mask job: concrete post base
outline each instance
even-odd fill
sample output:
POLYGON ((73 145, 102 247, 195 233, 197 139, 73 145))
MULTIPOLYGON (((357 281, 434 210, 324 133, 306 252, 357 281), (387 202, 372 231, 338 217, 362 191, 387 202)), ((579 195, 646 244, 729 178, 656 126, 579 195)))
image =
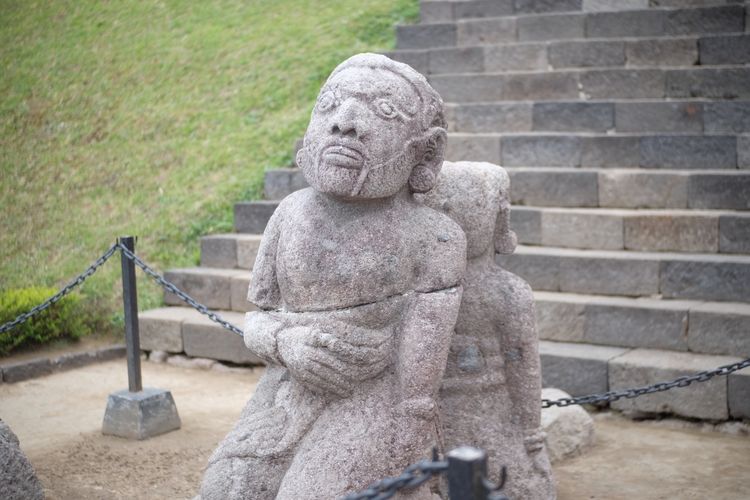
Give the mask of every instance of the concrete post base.
POLYGON ((142 440, 180 428, 181 422, 172 396, 169 391, 155 388, 145 388, 140 392, 132 392, 125 390, 110 394, 108 400, 103 422, 102 433, 130 439, 142 440))

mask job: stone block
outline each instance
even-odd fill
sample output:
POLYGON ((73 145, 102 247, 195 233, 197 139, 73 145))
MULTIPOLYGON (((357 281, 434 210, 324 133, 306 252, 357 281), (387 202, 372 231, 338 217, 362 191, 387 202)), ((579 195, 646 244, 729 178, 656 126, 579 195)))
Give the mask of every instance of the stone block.
POLYGON ((543 387, 554 387, 559 388, 574 396, 581 396, 609 391, 608 374, 608 364, 626 353, 629 349, 582 344, 540 341, 539 348, 542 367, 542 380, 543 387))
POLYGON ((746 133, 750 132, 750 102, 738 102, 727 101, 723 102, 707 102, 703 104, 704 116, 705 132, 714 133, 746 133))
POLYGON ((611 38, 634 37, 646 37, 661 36, 663 32, 663 12, 656 10, 639 10, 626 12, 603 12, 591 13, 586 17, 585 32, 587 38, 611 38))
MULTIPOLYGON (((575 405, 564 407, 555 406, 543 409, 541 415, 541 426, 546 435, 545 442, 548 455, 552 464, 578 455, 594 443, 594 423, 592 418, 583 407, 575 405)), ((569 393, 553 388, 543 388, 542 393, 542 399, 553 401, 570 397, 569 393)))
POLYGON ((449 22, 454 20, 453 7, 453 2, 445 1, 420 1, 420 23, 436 23, 449 22))
POLYGON ((689 176, 688 185, 688 202, 690 208, 730 209, 741 210, 750 209, 750 175, 735 175, 703 173, 689 176))
POLYGON ((605 70, 590 70, 582 72, 579 76, 582 90, 587 97, 593 99, 625 99, 648 98, 660 98, 664 96, 665 75, 663 71, 655 69, 609 69, 605 70))
POLYGON ((658 38, 654 39, 626 41, 625 46, 626 64, 630 66, 692 66, 698 62, 698 45, 696 39, 684 38, 668 39, 658 38))
POLYGON ((461 132, 480 133, 509 132, 521 132, 532 131, 532 105, 528 103, 494 103, 492 104, 467 104, 454 107, 451 113, 452 118, 449 122, 450 129, 461 132))
POLYGON ((699 215, 669 214, 665 215, 649 214, 627 217, 624 222, 624 240, 625 248, 630 250, 647 251, 707 252, 712 253, 718 252, 719 244, 718 218, 714 215, 699 215))
POLYGON ((179 429, 181 424, 174 400, 170 392, 165 390, 152 388, 145 388, 140 392, 131 392, 125 390, 110 394, 108 400, 103 422, 102 433, 106 435, 112 435, 128 439, 142 440, 168 432, 179 429))
MULTIPOLYGON (((702 355, 661 350, 636 349, 609 362, 609 381, 611 390, 645 386, 658 382, 667 381, 713 368, 736 361, 736 359, 719 356, 702 355)), ((723 377, 717 377, 706 382, 696 383, 684 388, 679 388, 629 399, 622 399, 610 404, 614 408, 623 411, 633 411, 651 413, 672 413, 684 417, 719 420, 728 419, 727 380, 723 377)))
POLYGON ((501 139, 501 147, 502 165, 507 167, 516 166, 580 166, 581 148, 580 138, 573 136, 508 136, 501 139))
POLYGON ((433 74, 446 73, 461 73, 482 72, 484 69, 484 52, 482 47, 460 47, 456 48, 450 48, 436 49, 429 52, 429 73, 433 74))
POLYGON ((511 199, 514 204, 541 206, 576 207, 598 207, 598 172, 555 168, 553 169, 515 169, 509 171, 511 182, 511 199))
POLYGON ((54 371, 61 371, 68 370, 85 366, 92 364, 98 361, 95 352, 88 351, 90 352, 66 353, 51 360, 54 371))
POLYGON ((640 149, 638 137, 618 136, 606 136, 601 136, 585 137, 581 138, 582 145, 581 160, 581 166, 588 167, 637 167, 640 160, 640 149))
POLYGON ((237 248, 236 241, 233 235, 210 235, 202 237, 200 241, 201 251, 201 266, 207 267, 226 268, 233 268, 237 267, 237 248))
POLYGON ((485 135, 487 136, 468 134, 451 134, 446 151, 446 160, 453 161, 483 161, 497 164, 501 164, 500 145, 500 137, 492 135, 485 135))
POLYGON ((102 361, 107 361, 121 358, 126 356, 126 346, 122 344, 101 348, 96 350, 95 353, 97 360, 102 361))
POLYGON ((582 0, 514 0, 514 12, 525 14, 538 14, 552 12, 582 11, 582 0))
POLYGON ((657 294, 659 290, 659 262, 653 258, 637 256, 631 258, 611 257, 605 252, 586 251, 576 255, 561 257, 559 265, 559 274, 560 290, 565 292, 631 296, 645 296, 657 294))
POLYGON ((634 208, 686 208, 688 201, 688 176, 681 173, 639 172, 613 170, 598 173, 599 199, 599 205, 603 207, 634 208))
POLYGON ((516 41, 516 18, 495 18, 491 19, 476 19, 457 22, 457 45, 462 46, 487 45, 516 41))
POLYGON ((235 235, 237 248, 237 257, 238 267, 242 269, 252 269, 255 262, 262 237, 261 235, 243 234, 245 235, 235 235))
MULTIPOLYGON (((243 338, 215 323, 206 317, 202 317, 195 320, 186 321, 183 326, 183 336, 186 354, 190 356, 226 361, 238 364, 263 364, 261 360, 256 356, 245 346, 243 338)), ((227 321, 242 329, 244 321, 244 315, 240 313, 223 312, 222 317, 227 321)))
POLYGON ((2 374, 3 382, 8 383, 12 383, 43 376, 51 374, 54 370, 54 366, 49 358, 45 358, 34 359, 11 363, 5 363, 0 366, 0 371, 2 374))
POLYGON ((551 255, 521 254, 517 253, 510 255, 496 255, 496 263, 505 269, 519 275, 528 282, 532 289, 536 290, 559 291, 559 259, 551 255))
POLYGON ((584 11, 597 12, 606 11, 629 10, 645 9, 649 7, 649 0, 583 0, 583 4, 582 6, 584 11))
POLYGON ((733 373, 728 376, 728 387, 729 409, 731 417, 739 419, 750 419, 750 367, 733 373))
POLYGON ((709 302, 692 307, 689 314, 689 325, 687 341, 690 350, 699 353, 733 355, 745 358, 750 357, 750 305, 741 303, 713 303, 709 302))
POLYGON ((535 312, 537 332, 540 339, 564 342, 582 342, 584 337, 586 300, 582 296, 543 292, 535 292, 535 312))
POLYGON ((541 215, 538 210, 530 209, 523 207, 513 207, 511 214, 511 227, 518 237, 518 242, 522 244, 527 244, 538 245, 542 243, 541 232, 541 215))
POLYGON ((470 0, 472 1, 454 2, 454 13, 455 19, 492 17, 507 16, 512 15, 514 11, 512 0, 470 0))
POLYGON ((705 257, 701 260, 666 260, 661 264, 660 275, 660 290, 665 298, 677 298, 722 301, 750 302, 750 258, 723 256, 705 257))
POLYGON ((505 75, 502 80, 501 100, 542 100, 565 99, 578 99, 579 95, 578 86, 578 76, 570 71, 561 73, 530 73, 505 75))
MULTIPOLYGON (((230 309, 230 278, 235 275, 237 271, 209 268, 172 269, 165 273, 165 278, 181 290, 200 303, 210 308, 217 309, 230 309)), ((169 305, 186 305, 177 295, 170 292, 164 292, 164 302, 169 305)))
POLYGON ((237 276, 232 278, 231 283, 231 310, 241 312, 247 312, 253 310, 257 310, 256 306, 247 300, 248 291, 251 279, 250 274, 243 276, 237 276))
POLYGON ((432 85, 446 102, 460 102, 464 103, 479 102, 486 102, 504 100, 502 95, 503 87, 503 83, 502 78, 494 75, 483 75, 482 74, 469 76, 459 75, 433 75, 428 79, 432 85))
POLYGON ((548 59, 551 66, 555 68, 578 67, 585 67, 624 66, 626 61, 625 54, 625 43, 621 41, 593 41, 586 40, 582 41, 561 42, 550 45, 548 59))
POLYGON ((698 42, 700 61, 701 65, 744 64, 750 63, 750 35, 738 35, 736 36, 726 36, 702 37, 698 42))
POLYGON ((584 20, 585 16, 578 14, 572 14, 568 15, 557 15, 520 17, 517 21, 518 41, 538 41, 571 39, 579 39, 585 36, 584 20))
POLYGON ((703 132, 703 109, 701 103, 687 102, 620 102, 615 104, 615 122, 617 132, 703 132))
MULTIPOLYGON (((721 215, 719 218, 719 252, 724 253, 750 254, 750 216, 744 215, 721 215)), ((750 198, 748 198, 748 203, 750 203, 750 198)))
POLYGON ((277 201, 253 201, 251 202, 243 202, 235 203, 234 208, 234 221, 235 231, 242 233, 262 234, 270 218, 278 205, 277 201))
POLYGON ((747 83, 750 79, 750 68, 694 68, 692 69, 666 70, 666 77, 665 96, 669 98, 690 97, 696 97, 730 99, 750 98, 750 87, 747 83))
MULTIPOLYGON (((264 195, 266 199, 273 200, 278 200, 282 199, 293 192, 309 186, 300 169, 294 168, 286 168, 284 169, 275 169, 265 172, 264 179, 264 195)), ((402 61, 408 64, 410 62, 402 61)))
POLYGON ((689 34, 743 32, 744 28, 744 6, 715 6, 706 8, 690 9, 679 9, 664 11, 664 32, 668 35, 684 35, 689 34))
MULTIPOLYGON (((425 49, 415 49, 411 50, 398 50, 384 53, 386 56, 394 60, 407 64, 425 76, 429 75, 429 50, 425 49)), ((295 155, 295 166, 299 166, 296 163, 296 152, 295 155)), ((275 195, 272 199, 279 199, 275 195)), ((269 194, 264 195, 269 199, 269 194)))
POLYGON ((640 166, 647 168, 671 168, 682 169, 686 168, 709 169, 735 169, 737 164, 736 153, 736 138, 732 136, 643 136, 640 143, 640 166))
POLYGON ((598 344, 626 347, 642 347, 683 351, 687 350, 688 307, 685 302, 677 303, 655 300, 620 298, 600 298, 586 305, 585 313, 585 323, 583 341, 598 344))
POLYGON ((544 209, 541 217, 542 239, 542 244, 548 246, 618 250, 623 248, 623 217, 615 215, 588 212, 584 210, 576 211, 566 210, 544 209))
POLYGON ((750 169, 750 136, 739 136, 737 139, 737 150, 738 168, 743 169, 750 169))
POLYGON ((456 23, 436 23, 434 24, 400 25, 396 26, 397 44, 397 49, 425 49, 443 46, 456 46, 456 23))
POLYGON ((151 351, 183 352, 182 332, 182 322, 187 317, 197 318, 200 313, 191 308, 185 307, 166 307, 140 312, 138 316, 140 339, 140 346, 142 350, 151 351))
POLYGON ((598 132, 605 132, 614 127, 614 105, 610 103, 564 102, 542 103, 536 102, 533 107, 533 130, 538 131, 551 131, 570 132, 575 131, 598 132))
POLYGON ((484 66, 486 72, 492 72, 534 70, 542 70, 547 68, 547 49, 545 44, 525 43, 527 44, 507 45, 494 45, 484 47, 484 66))

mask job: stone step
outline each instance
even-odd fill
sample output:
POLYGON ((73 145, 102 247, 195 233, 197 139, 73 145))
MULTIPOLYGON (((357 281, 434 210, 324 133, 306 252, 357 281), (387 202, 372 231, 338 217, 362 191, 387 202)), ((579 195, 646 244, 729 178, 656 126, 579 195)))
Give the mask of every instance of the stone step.
POLYGON ((523 14, 508 16, 397 26, 397 49, 423 49, 439 47, 484 45, 513 42, 562 40, 569 39, 681 36, 715 33, 741 33, 745 31, 746 6, 734 4, 705 7, 658 8, 611 12, 577 12, 542 14, 523 14))
POLYGON ((723 255, 700 253, 639 252, 610 250, 587 250, 552 247, 519 246, 513 255, 499 255, 495 258, 500 265, 526 279, 534 290, 573 293, 638 297, 661 297, 671 299, 736 302, 750 302, 750 255, 723 255))
POLYGON ((708 354, 728 355, 750 357, 750 304, 741 303, 618 297, 537 291, 535 295, 537 331, 540 339, 554 341, 574 343, 585 343, 615 347, 660 349, 708 354))
POLYGON ((725 211, 687 210, 572 208, 517 206, 511 212, 512 226, 518 237, 519 243, 557 247, 587 249, 628 250, 662 252, 692 252, 738 254, 750 254, 750 213, 725 211))
POLYGON ((750 34, 730 34, 695 37, 669 37, 633 39, 588 39, 542 42, 527 42, 425 49, 397 50, 387 54, 390 58, 409 64, 424 75, 467 73, 489 73, 509 71, 541 71, 564 68, 605 67, 645 68, 654 67, 688 67, 696 65, 734 65, 750 63, 750 34))
POLYGON ((637 134, 555 133, 542 132, 493 134, 487 133, 465 133, 458 132, 450 134, 445 158, 450 161, 485 161, 508 167, 602 167, 664 169, 723 169, 732 170, 750 168, 750 135, 670 134, 658 133, 641 135, 637 134))
MULTIPOLYGON (((734 363, 743 359, 735 356, 723 356, 641 348, 631 349, 599 346, 588 344, 541 341, 540 346, 543 386, 560 388, 574 396, 582 396, 610 391, 641 387, 734 363)), ((713 420, 750 417, 750 368, 725 376, 715 377, 707 382, 696 382, 688 387, 672 389, 668 391, 612 402, 611 406, 619 410, 652 414, 657 413, 670 413, 685 417, 713 420)))
POLYGON ((238 268, 251 270, 254 264, 261 239, 260 234, 243 234, 230 233, 226 234, 218 234, 201 237, 201 267, 231 269, 238 268))
MULTIPOLYGON (((240 364, 263 364, 261 360, 246 348, 242 338, 189 307, 165 307, 139 313, 139 324, 141 349, 147 351, 159 350, 174 353, 184 353, 189 356, 213 359, 240 364)), ((242 329, 244 322, 244 314, 232 311, 215 311, 226 321, 242 329)))
MULTIPOLYGON (((233 269, 194 267, 195 268, 174 269, 168 270, 164 277, 195 300, 211 309, 219 309, 243 312, 251 310, 253 306, 246 299, 251 276, 251 272, 243 269, 233 269)), ((166 291, 164 297, 165 304, 182 306, 186 304, 178 297, 166 291)))
MULTIPOLYGON (((506 167, 511 179, 511 195, 513 204, 558 207, 646 208, 678 208, 750 210, 750 171, 731 170, 683 170, 613 169, 587 169, 556 167, 547 168, 506 167)), ((281 199, 298 189, 307 185, 300 169, 289 168, 266 171, 264 187, 268 199, 281 199)))
POLYGON ((639 133, 750 134, 750 101, 713 101, 681 100, 659 101, 647 100, 616 101, 599 100, 591 101, 502 102, 467 104, 449 104, 444 108, 450 132, 477 133, 554 132, 639 133))
POLYGON ((262 234, 268 221, 276 208, 278 204, 276 201, 260 200, 249 202, 239 202, 234 204, 234 223, 235 231, 241 233, 262 234))
POLYGON ((750 67, 743 65, 730 66, 696 66, 688 68, 657 68, 561 69, 541 72, 535 71, 492 73, 468 73, 445 75, 430 75, 428 79, 446 102, 469 103, 507 101, 556 101, 560 100, 669 99, 699 98, 716 99, 750 99, 750 67))

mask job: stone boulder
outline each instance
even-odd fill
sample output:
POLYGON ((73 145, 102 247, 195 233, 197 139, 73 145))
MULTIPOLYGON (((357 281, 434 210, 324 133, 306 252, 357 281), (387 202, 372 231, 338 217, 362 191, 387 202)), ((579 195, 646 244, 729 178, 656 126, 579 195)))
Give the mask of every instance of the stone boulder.
POLYGON ((0 420, 0 498, 7 500, 35 500, 44 498, 42 487, 30 463, 20 447, 18 439, 7 424, 0 420))
MULTIPOLYGON (((543 430, 547 433, 546 440, 547 450, 552 464, 565 459, 579 455, 594 442, 594 423, 592 418, 585 409, 577 405, 565 407, 551 407, 542 410, 541 419, 543 430)), ((571 397, 566 392, 553 388, 544 388, 542 392, 542 399, 554 400, 571 397)))

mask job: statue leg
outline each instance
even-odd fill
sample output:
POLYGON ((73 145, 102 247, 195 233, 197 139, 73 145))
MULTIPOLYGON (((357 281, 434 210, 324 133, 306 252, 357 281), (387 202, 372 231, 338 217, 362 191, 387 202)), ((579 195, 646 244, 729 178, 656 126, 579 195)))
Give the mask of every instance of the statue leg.
POLYGON ((209 464, 205 472, 200 494, 201 500, 273 500, 288 466, 289 460, 243 457, 231 457, 218 460, 209 464))

